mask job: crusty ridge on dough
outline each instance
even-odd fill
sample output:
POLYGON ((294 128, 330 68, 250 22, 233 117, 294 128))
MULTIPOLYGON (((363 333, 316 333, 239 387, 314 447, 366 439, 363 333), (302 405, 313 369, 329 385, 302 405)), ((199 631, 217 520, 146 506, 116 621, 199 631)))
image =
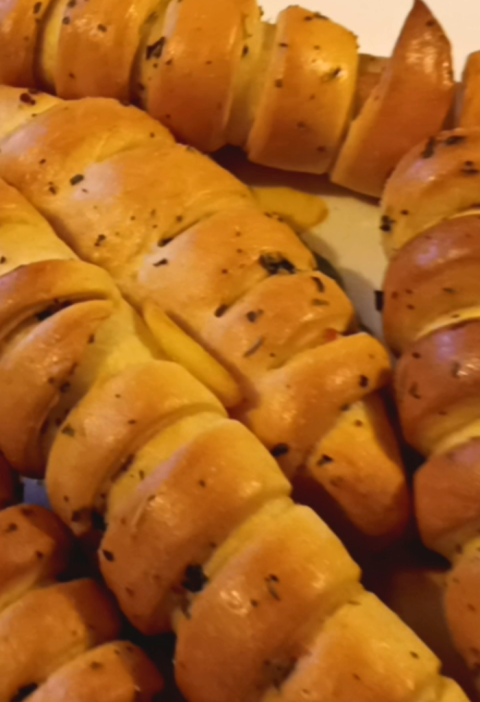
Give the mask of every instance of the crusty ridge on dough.
MULTIPOLYGON (((77 535, 93 541, 100 530, 100 562, 103 575, 128 618, 145 633, 152 634, 172 628, 177 632, 176 675, 180 688, 191 702, 238 702, 285 699, 297 702, 303 696, 315 700, 414 702, 422 697, 439 702, 467 702, 459 687, 438 675, 439 661, 399 619, 359 584, 360 571, 338 539, 312 510, 294 504, 290 498, 291 486, 267 449, 241 424, 228 418, 218 399, 180 366, 157 358, 155 345, 143 323, 120 296, 108 274, 90 263, 79 261, 28 202, 11 187, 0 181, 0 246, 9 246, 0 280, 0 309, 3 313, 0 400, 15 392, 15 403, 1 409, 0 445, 17 458, 16 469, 29 470, 20 458, 39 454, 47 464, 46 483, 52 506, 77 535), (47 380, 42 384, 31 383, 38 375, 47 380)), ((51 677, 33 700, 49 699, 56 687, 84 679, 83 670, 112 663, 111 651, 100 649, 97 655, 68 664, 51 677)), ((25 618, 36 604, 36 595, 11 611, 25 618)), ((40 591, 41 604, 35 608, 48 618, 50 588, 40 591)), ((32 467, 41 476, 41 461, 32 467)))

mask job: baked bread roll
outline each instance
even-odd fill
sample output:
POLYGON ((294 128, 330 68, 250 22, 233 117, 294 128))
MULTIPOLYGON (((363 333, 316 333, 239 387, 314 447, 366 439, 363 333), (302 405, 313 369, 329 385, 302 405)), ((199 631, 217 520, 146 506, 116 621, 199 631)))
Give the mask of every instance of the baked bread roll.
MULTIPOLYGON (((27 105, 19 89, 0 88, 0 174, 24 194, 80 258, 109 272, 125 297, 143 317, 169 358, 180 361, 215 392, 235 417, 245 423, 274 455, 289 478, 309 481, 320 504, 334 501, 343 520, 353 526, 360 537, 377 544, 400 535, 408 520, 408 496, 396 443, 377 393, 390 381, 390 362, 379 342, 358 331, 352 305, 334 281, 318 272, 312 255, 287 225, 262 213, 248 188, 192 148, 176 145, 167 131, 144 113, 109 100, 87 99, 68 103, 34 94, 27 105), (171 331, 171 319, 205 351, 171 331), (214 383, 204 353, 228 378, 217 372, 214 383)), ((88 341, 97 327, 119 325, 118 308, 138 326, 101 270, 76 261, 63 247, 45 257, 62 259, 14 272, 4 278, 5 295, 24 296, 9 312, 17 324, 34 304, 82 300, 82 304, 71 305, 5 350, 0 365, 0 375, 13 389, 0 398, 0 411, 11 418, 0 431, 0 442, 12 464, 34 475, 39 436, 47 450, 59 414, 45 427, 53 399, 64 385, 61 408, 66 414, 95 376, 75 381, 88 341), (58 334, 65 335, 62 361, 51 374, 51 354, 58 353, 58 334), (27 404, 19 402, 26 385, 39 388, 27 404), (28 435, 13 428, 23 411, 21 425, 33 427, 28 435), (42 347, 43 369, 34 359, 42 347)), ((146 364, 143 377, 132 375, 130 434, 113 413, 121 411, 118 401, 106 421, 118 423, 133 454, 148 439, 163 415, 171 416, 174 406, 155 404, 170 367, 158 365, 158 380, 148 368, 156 353, 143 345, 134 358, 146 364), (147 413, 147 396, 153 402, 147 413)), ((185 397, 175 410, 180 416, 192 404, 208 412, 223 413, 218 403, 178 368, 172 370, 167 393, 185 397)), ((121 468, 110 454, 108 468, 100 454, 89 464, 96 487, 90 486, 73 511, 86 515, 103 490, 101 483, 121 468)), ((44 255, 43 234, 24 232, 35 259, 44 255)), ((107 353, 115 353, 120 366, 134 360, 118 346, 119 330, 107 353)), ((17 232, 0 271, 19 261, 17 232)), ((60 442, 74 446, 65 435, 60 442)), ((86 356, 96 354, 96 343, 86 356)), ((102 407, 108 399, 99 394, 102 407)))
MULTIPOLYGON (((11 407, 14 456, 28 458, 25 446, 33 442, 46 465, 46 484, 52 506, 80 538, 101 531, 99 556, 102 573, 128 619, 147 635, 173 629, 177 632, 176 678, 189 702, 276 699, 283 689, 294 700, 302 689, 314 700, 326 695, 377 701, 413 702, 424 694, 429 700, 467 702, 459 688, 438 676, 439 661, 397 617, 359 585, 360 570, 325 523, 309 508, 296 506, 290 498, 291 485, 268 450, 245 426, 229 418, 219 400, 181 366, 157 358, 147 328, 116 292, 107 274, 76 258, 45 223, 36 225, 32 208, 12 187, 2 184, 0 232, 10 231, 9 270, 2 278, 10 330, 2 348, 16 374, 28 374, 36 363, 53 378, 48 403, 40 386, 22 398, 31 420, 33 439, 23 439, 25 410, 11 407), (101 299, 103 317, 84 315, 73 335, 83 343, 70 343, 73 328, 63 322, 66 313, 101 299), (28 301, 17 275, 31 275, 28 301), (62 279, 69 296, 51 300, 62 279), (316 671, 329 668, 331 689, 316 671), (55 338, 57 356, 42 353, 55 338)), ((65 592, 98 589, 89 581, 34 590, 8 608, 5 632, 13 628, 10 612, 18 612, 16 629, 24 641, 21 665, 10 672, 8 691, 35 683, 43 683, 32 700, 51 699, 75 689, 78 701, 99 695, 99 672, 121 702, 138 686, 147 700, 159 683, 146 663, 106 647, 87 652, 92 642, 99 644, 116 635, 116 621, 98 611, 97 600, 82 599, 84 617, 76 628, 52 637, 35 670, 31 666, 26 625, 19 626, 34 608, 41 632, 52 621, 50 605, 65 599, 65 592), (66 654, 58 671, 48 662, 71 650, 70 632, 76 631, 75 642, 87 656, 76 661, 66 654), (87 629, 94 612, 97 635, 87 629)), ((332 457, 345 457, 346 443, 363 422, 366 436, 362 458, 366 477, 370 453, 375 451, 368 414, 370 398, 344 412, 354 423, 343 432, 335 425, 324 441, 332 455, 317 454, 317 469, 339 471, 332 457)), ((352 340, 372 365, 380 347, 365 336, 347 338, 346 351, 339 350, 337 360, 320 345, 311 363, 317 374, 322 360, 333 376, 342 360, 349 357, 352 340)), ((348 371, 338 378, 342 402, 348 400, 350 376, 348 371)), ((63 621, 75 619, 80 604, 62 613, 63 621)), ((15 468, 29 471, 30 460, 18 461, 15 468)), ((342 477, 334 472, 336 490, 342 487, 342 477)), ((291 374, 307 372, 300 362, 291 374)), ((359 504, 348 491, 352 506, 359 504)), ((307 256, 299 246, 296 256, 307 256)), ((9 438, 0 434, 0 446, 9 438)), ((312 271, 307 276, 323 279, 312 271)))
POLYGON ((158 700, 163 684, 157 669, 139 648, 127 642, 120 641, 100 646, 74 659, 56 672, 28 698, 28 702, 50 702, 54 700, 60 702, 92 702, 92 700, 108 700, 108 702, 147 702, 158 700))
POLYGON ((107 698, 120 702, 149 701, 163 688, 163 682, 157 670, 140 650, 128 643, 106 644, 120 634, 120 618, 109 597, 94 581, 85 579, 61 584, 55 582, 67 567, 71 546, 70 537, 58 518, 40 507, 22 505, 0 511, 0 701, 7 702, 18 700, 48 700, 52 702, 69 702, 107 698))
POLYGON ((319 13, 292 6, 282 12, 276 25, 264 21, 257 0, 71 0, 50 1, 13 0, 0 9, 0 83, 23 88, 42 88, 63 98, 108 97, 136 103, 169 128, 180 140, 210 153, 229 143, 244 148, 252 161, 281 169, 321 174, 333 168, 334 182, 379 198, 384 182, 402 155, 423 138, 440 130, 453 102, 452 52, 446 34, 421 0, 416 1, 391 61, 374 61, 359 54, 356 36, 319 13))
POLYGON ((416 475, 416 504, 419 527, 425 544, 454 562, 446 597, 446 612, 455 643, 477 676, 480 662, 480 630, 478 623, 480 608, 479 554, 480 500, 478 475, 480 458, 478 438, 479 418, 478 401, 480 345, 478 263, 479 253, 480 220, 477 209, 480 198, 479 131, 460 129, 444 133, 415 149, 401 163, 389 182, 384 196, 382 225, 387 250, 392 258, 385 285, 385 332, 390 345, 401 356, 396 375, 396 385, 400 415, 407 440, 430 459, 416 475))

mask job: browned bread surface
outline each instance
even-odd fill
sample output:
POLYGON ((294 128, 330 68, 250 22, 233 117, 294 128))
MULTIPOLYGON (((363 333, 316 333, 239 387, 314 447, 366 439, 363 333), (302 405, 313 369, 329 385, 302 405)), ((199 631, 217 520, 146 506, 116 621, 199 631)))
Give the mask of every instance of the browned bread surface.
POLYGON ((316 173, 327 172, 335 159, 337 150, 345 134, 352 112, 359 57, 356 37, 352 33, 317 13, 294 6, 283 11, 278 20, 270 62, 264 78, 263 91, 247 143, 247 151, 251 161, 286 170, 316 173))
POLYGON ((0 454, 0 508, 6 507, 14 501, 16 487, 13 473, 3 456, 0 454))
POLYGON ((0 439, 3 448, 11 464, 18 470, 31 477, 43 477, 44 461, 39 448, 42 430, 52 408, 56 403, 63 387, 67 384, 87 345, 99 326, 108 316, 111 310, 109 302, 85 302, 73 306, 61 312, 27 337, 11 345, 3 354, 0 364, 0 382, 4 389, 0 403, 0 410, 2 417, 0 439), (23 434, 19 433, 18 428, 23 426, 23 434))
POLYGON ((32 683, 42 683, 57 667, 94 646, 115 638, 119 632, 119 622, 114 609, 109 607, 108 601, 94 581, 83 580, 32 591, 6 609, 0 616, 0 668, 2 684, 0 699, 6 702, 19 690, 32 683))
POLYGON ((151 361, 126 370, 122 373, 97 383, 83 400, 68 416, 68 431, 64 428, 57 437, 49 457, 47 487, 55 510, 78 536, 87 533, 91 528, 92 512, 104 510, 110 486, 125 469, 125 462, 166 426, 192 414, 207 411, 223 416, 223 406, 179 365, 160 361, 151 361))
MULTIPOLYGON (((137 83, 133 87, 134 93, 148 112, 174 131, 178 138, 204 151, 214 151, 225 145, 227 125, 230 117, 234 100, 235 79, 240 67, 247 37, 249 13, 258 21, 259 11, 255 0, 225 0, 220 3, 216 0, 188 0, 184 2, 163 3, 165 9, 164 22, 161 13, 146 27, 146 35, 137 59, 139 66, 137 83)), ((80 90, 76 96, 83 97, 88 93, 80 90)))
POLYGON ((478 91, 478 87, 480 78, 480 52, 477 51, 469 55, 464 70, 460 94, 460 102, 458 118, 458 126, 467 128, 480 127, 480 103, 478 91))
POLYGON ((55 673, 28 698, 28 702, 90 702, 98 700, 105 702, 148 702, 157 699, 163 688, 163 681, 155 666, 138 647, 126 642, 114 642, 94 649, 66 664, 55 673))
POLYGON ((463 554, 458 557, 455 568, 450 575, 448 588, 446 593, 445 604, 446 611, 454 642, 475 676, 477 687, 480 683, 478 676, 478 668, 480 661, 478 647, 478 629, 480 621, 479 606, 480 572, 480 564, 479 551, 480 541, 477 534, 475 539, 471 539, 463 554))
POLYGON ((478 271, 480 251, 480 216, 473 213, 469 216, 444 220, 423 235, 410 241, 391 262, 385 284, 385 302, 384 306, 385 332, 390 347, 397 353, 403 352, 427 330, 433 330, 449 322, 454 325, 469 309, 474 314, 480 296, 478 271))
POLYGON ((258 699, 270 686, 281 685, 294 670, 297 656, 302 656, 312 613, 320 620, 327 617, 337 604, 357 592, 360 572, 330 531, 306 508, 290 505, 276 520, 245 547, 239 556, 223 568, 199 597, 186 617, 182 617, 178 628, 179 644, 177 652, 178 681, 188 698, 204 701, 219 702, 226 697, 232 700, 258 699))
POLYGON ((14 506, 0 512, 0 609, 3 609, 34 587, 46 584, 65 570, 69 559, 71 545, 69 536, 62 524, 54 515, 37 506, 14 506))

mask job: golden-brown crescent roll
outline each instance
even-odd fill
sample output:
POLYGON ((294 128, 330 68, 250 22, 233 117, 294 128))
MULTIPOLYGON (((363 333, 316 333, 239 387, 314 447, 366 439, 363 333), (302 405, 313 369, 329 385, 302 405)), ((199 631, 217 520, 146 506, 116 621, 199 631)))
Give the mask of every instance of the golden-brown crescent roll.
POLYGON ((471 128, 480 127, 480 103, 478 90, 480 78, 480 52, 475 52, 470 54, 467 60, 462 78, 458 119, 458 127, 471 128))
POLYGON ((91 580, 81 580, 57 584, 56 578, 65 574, 71 555, 71 539, 61 522, 54 514, 36 506, 19 505, 0 511, 0 701, 7 702, 23 699, 48 700, 52 702, 72 702, 85 699, 110 699, 114 702, 133 702, 138 699, 148 702, 164 687, 161 676, 152 664, 140 650, 128 643, 106 644, 120 633, 120 618, 110 598, 103 589, 91 580))
POLYGON ((247 149, 250 160, 265 165, 288 170, 317 173, 327 172, 333 161, 343 138, 352 112, 358 66, 358 52, 356 38, 352 33, 321 15, 298 7, 289 7, 279 17, 272 56, 265 78, 265 84, 248 140, 247 149))
POLYGON ((477 156, 480 133, 478 129, 456 129, 423 142, 404 158, 390 180, 385 191, 381 226, 391 261, 385 283, 384 317, 386 337, 394 351, 401 355, 396 374, 396 387, 400 416, 407 441, 429 458, 415 477, 417 516, 420 532, 425 544, 451 560, 455 566, 449 577, 446 598, 446 613, 455 643, 474 673, 478 673, 480 641, 477 614, 480 610, 478 554, 480 521, 479 480, 480 454, 479 450, 480 408, 478 401, 480 358, 480 292, 478 286, 478 239, 480 220, 477 210, 480 199, 480 173, 477 156))
MULTIPOLYGON (((378 431, 384 425, 382 403, 375 401, 363 413, 374 417, 373 422, 358 420, 356 438, 365 447, 372 465, 370 480, 361 452, 352 448, 342 460, 344 476, 353 487, 358 466, 364 477, 362 488, 344 497, 339 487, 329 484, 311 462, 326 434, 337 430, 341 438, 345 411, 352 404, 360 405, 389 382, 389 360, 378 342, 359 332, 351 304, 334 282, 316 270, 314 257, 286 224, 261 212, 249 188, 190 147, 176 145, 167 131, 142 112, 102 98, 57 103, 34 118, 24 110, 18 89, 0 88, 0 106, 10 115, 5 134, 0 130, 0 174, 20 190, 52 224, 62 239, 82 260, 106 269, 158 338, 163 352, 182 362, 226 402, 232 414, 249 426, 293 479, 307 467, 312 483, 322 494, 326 487, 348 522, 372 543, 394 538, 403 530, 409 517, 406 484, 392 431, 378 431), (182 336, 169 333, 168 317, 203 347, 233 378, 220 373, 199 353, 193 345, 186 354, 175 353, 175 344, 183 348, 182 336), (151 310, 155 306, 167 316, 167 324, 159 324, 151 310)), ((62 514, 71 525, 71 514, 76 515, 78 527, 104 491, 102 480, 122 466, 106 465, 98 455, 97 487, 75 505, 64 503, 62 514)), ((63 315, 75 315, 92 307, 93 279, 83 308, 78 303, 43 324, 60 324, 63 315)), ((55 396, 53 385, 39 401, 48 413, 55 396)), ((320 32, 332 32, 327 21, 317 17, 303 24, 325 27, 320 32)), ((17 466, 26 462, 24 454, 12 446, 12 456, 17 466)), ((101 303, 118 305, 113 291, 101 303)), ((31 333, 22 344, 35 349, 31 333)), ((64 433, 58 440, 58 447, 69 444, 64 433)), ((46 413, 34 429, 39 432, 47 418, 46 413)), ((9 429, 7 439, 11 445, 16 434, 9 429)), ((35 432, 29 435, 33 454, 35 432)), ((133 440, 129 453, 138 452, 133 440)), ((68 490, 57 498, 70 497, 68 490)), ((116 320, 115 309, 108 313, 116 320)))

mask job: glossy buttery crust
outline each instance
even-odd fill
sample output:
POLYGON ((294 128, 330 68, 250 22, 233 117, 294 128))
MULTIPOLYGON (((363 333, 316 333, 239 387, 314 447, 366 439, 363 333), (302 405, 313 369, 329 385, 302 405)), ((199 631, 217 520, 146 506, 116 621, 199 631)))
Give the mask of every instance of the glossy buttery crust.
POLYGON ((55 580, 66 570, 71 553, 71 538, 57 516, 39 507, 22 505, 8 508, 0 512, 0 701, 7 702, 20 699, 68 702, 97 699, 110 699, 114 702, 150 701, 163 687, 162 679, 153 665, 139 649, 127 643, 108 643, 120 633, 120 620, 116 609, 104 590, 91 580, 81 580, 59 584, 55 580))
POLYGON ((441 26, 423 2, 416 2, 406 23, 393 55, 371 95, 361 112, 353 123, 332 173, 332 181, 370 196, 378 196, 391 173, 392 168, 411 147, 419 142, 428 134, 434 134, 442 128, 454 98, 454 82, 452 73, 451 46, 441 26))
MULTIPOLYGON (((365 334, 357 333, 352 305, 333 281, 317 272, 312 255, 287 225, 260 212, 249 189, 208 159, 188 147, 178 146, 164 128, 142 112, 101 98, 44 104, 41 96, 31 96, 45 111, 32 118, 33 104, 26 105, 19 90, 0 88, 0 111, 5 112, 5 130, 1 134, 0 173, 17 188, 48 218, 64 241, 84 260, 108 270, 124 295, 150 323, 152 303, 166 313, 232 373, 241 390, 231 413, 247 425, 276 457, 289 478, 305 472, 320 493, 335 501, 362 538, 382 541, 399 535, 408 520, 408 492, 393 435, 385 419, 381 401, 369 399, 390 381, 389 358, 380 344, 365 334), (318 463, 326 450, 336 451, 328 470, 320 470, 318 463), (351 435, 348 450, 340 450, 341 436, 351 435)), ((84 286, 84 304, 67 308, 44 324, 45 336, 54 339, 47 327, 72 324, 76 335, 64 348, 64 365, 38 400, 45 411, 44 416, 31 405, 37 423, 28 436, 36 443, 51 402, 65 383, 78 355, 116 298, 98 271, 82 282, 82 269, 74 279, 72 262, 71 286, 84 286), (90 319, 91 330, 73 320, 81 313, 90 319)), ((22 364, 35 378, 40 376, 34 343, 45 344, 40 331, 37 339, 20 340, 13 362, 5 352, 5 383, 11 375, 12 363, 22 364)), ((26 456, 37 455, 33 445, 14 446, 19 434, 5 429, 11 460, 25 471, 26 456)), ((51 275, 43 265, 40 276, 47 290, 64 278, 52 263, 51 275)), ((134 415, 138 437, 143 425, 134 415)), ((198 391, 197 405, 205 402, 198 391)))
POLYGON ((332 171, 336 183, 379 198, 385 181, 401 157, 420 140, 442 128, 454 98, 451 46, 442 28, 422 0, 416 1, 403 29, 391 61, 373 61, 359 54, 356 36, 319 13, 292 6, 281 13, 276 24, 265 22, 256 0, 62 0, 32 4, 27 0, 11 0, 0 12, 0 82, 19 87, 41 87, 66 98, 109 97, 136 102, 173 131, 180 140, 210 153, 229 143, 245 148, 252 161, 276 168, 319 174, 332 171))
MULTIPOLYGON (((176 677, 180 688, 191 702, 215 702, 275 699, 284 691, 288 698, 324 699, 326 694, 346 701, 355 697, 373 702, 413 702, 421 693, 436 701, 467 702, 460 688, 438 676, 439 661, 398 618, 359 584, 360 571, 338 539, 314 512, 291 502, 291 485, 270 453, 245 426, 228 418, 218 399, 181 367, 156 357, 155 346, 142 322, 94 266, 78 260, 13 188, 0 182, 1 241, 18 241, 17 259, 4 261, 3 290, 8 291, 9 329, 3 350, 13 359, 18 349, 29 349, 36 338, 56 337, 57 357, 49 361, 51 368, 75 360, 67 380, 58 388, 38 439, 38 449, 47 464, 46 483, 52 505, 78 536, 101 539, 99 554, 101 571, 127 617, 145 633, 154 634, 172 628, 177 632, 176 677), (78 356, 61 337, 69 332, 60 321, 66 312, 81 308, 100 292, 111 306, 78 356), (58 290, 62 283, 69 296, 49 299, 46 289, 58 290), (31 275, 34 297, 16 282, 31 275), (65 266, 65 283, 61 282, 60 267, 65 266)), ((139 689, 147 701, 160 684, 153 669, 126 646, 91 648, 117 635, 117 620, 97 587, 90 581, 31 590, 0 614, 0 647, 18 636, 19 665, 9 669, 5 697, 9 702, 19 686, 42 683, 32 700, 55 699, 62 689, 69 701, 94 698, 104 681, 115 700, 131 700, 130 691, 139 689), (51 642, 31 661, 44 637, 51 642), (72 645, 87 655, 73 661, 72 645), (37 622, 32 644, 31 617, 37 622), (60 670, 51 663, 62 655, 60 670), (60 622, 72 623, 65 632, 60 622)), ((363 427, 367 442, 354 444, 363 460, 362 479, 368 476, 369 456, 377 444, 372 433, 369 398, 342 413, 341 423, 331 426, 324 440, 331 454, 317 453, 316 471, 332 471, 343 457, 346 474, 330 473, 337 489, 348 484, 348 461, 344 448, 363 427)), ((311 367, 317 375, 323 360, 333 377, 354 347, 367 355, 365 370, 377 385, 376 357, 382 349, 365 335, 347 337, 344 342, 318 346, 311 367)), ((354 387, 362 398, 369 390, 352 368, 339 378, 339 401, 349 401, 354 387)), ((27 554, 24 569, 32 562, 32 578, 41 578, 46 566, 27 554)), ((34 389, 22 402, 34 408, 39 390, 34 389)), ((295 365, 295 372, 310 378, 304 360, 295 365)), ((59 549, 52 551, 50 571, 57 568, 59 549)), ((347 491, 352 504, 359 508, 352 489, 347 491)), ((324 290, 340 295, 326 280, 324 290)), ((88 318, 77 325, 90 330, 88 318)), ((4 538, 20 533, 10 528, 4 538)), ((309 278, 324 279, 311 271, 309 278)), ((325 394, 336 391, 326 384, 325 394)))
POLYGON ((479 410, 478 405, 480 333, 478 275, 478 240, 480 220, 477 210, 480 194, 478 160, 479 130, 459 129, 439 135, 420 145, 404 158, 388 184, 384 197, 382 222, 386 247, 392 258, 385 284, 385 333, 392 348, 402 355, 397 369, 396 384, 400 414, 406 437, 413 446, 430 458, 416 476, 416 506, 420 532, 426 544, 454 562, 446 597, 446 611, 454 641, 474 672, 478 674, 480 641, 478 618, 480 610, 479 563, 480 504, 478 496, 479 443, 479 410))

